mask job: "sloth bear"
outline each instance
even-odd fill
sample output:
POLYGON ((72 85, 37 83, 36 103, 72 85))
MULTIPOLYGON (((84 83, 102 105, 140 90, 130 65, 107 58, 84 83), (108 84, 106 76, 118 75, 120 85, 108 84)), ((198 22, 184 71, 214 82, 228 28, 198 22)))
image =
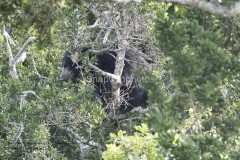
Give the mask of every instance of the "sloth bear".
MULTIPOLYGON (((147 97, 147 91, 139 86, 138 78, 133 72, 134 67, 140 64, 142 66, 146 69, 150 69, 150 64, 146 60, 140 56, 129 51, 126 51, 126 54, 124 62, 124 66, 121 77, 122 84, 120 88, 121 96, 121 105, 119 108, 120 113, 125 113, 129 111, 135 107, 143 107, 146 105, 147 97)), ((78 64, 74 63, 73 59, 73 55, 70 51, 66 51, 63 58, 62 71, 60 76, 60 80, 64 81, 68 81, 73 80, 82 72, 84 72, 87 66, 83 65, 82 61, 78 61, 78 64)), ((112 51, 105 52, 97 54, 91 53, 89 48, 82 48, 81 53, 87 52, 90 54, 86 57, 89 59, 96 57, 96 61, 94 64, 100 69, 106 72, 113 74, 115 69, 115 64, 116 60, 115 58, 117 54, 116 52, 112 51)), ((111 79, 98 74, 93 70, 91 71, 92 75, 92 82, 95 86, 97 94, 101 97, 101 101, 105 104, 108 104, 107 100, 111 99, 111 92, 112 86, 111 79)))

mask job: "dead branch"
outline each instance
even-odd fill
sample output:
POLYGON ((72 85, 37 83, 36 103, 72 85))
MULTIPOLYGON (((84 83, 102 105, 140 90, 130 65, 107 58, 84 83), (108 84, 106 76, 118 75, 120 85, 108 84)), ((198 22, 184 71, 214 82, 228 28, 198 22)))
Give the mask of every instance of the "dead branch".
POLYGON ((5 29, 5 27, 3 27, 3 35, 5 39, 6 43, 6 52, 9 58, 9 60, 10 74, 12 78, 16 78, 17 80, 18 76, 18 75, 16 67, 17 64, 23 62, 25 60, 27 53, 28 52, 25 52, 26 47, 35 41, 35 40, 37 38, 32 36, 28 38, 28 39, 19 50, 18 53, 14 56, 13 57, 12 51, 10 45, 11 38, 10 36, 5 29))
POLYGON ((85 144, 87 144, 93 147, 101 148, 101 145, 99 143, 92 141, 86 139, 82 137, 72 130, 73 129, 67 128, 67 131, 75 138, 85 144))
POLYGON ((193 99, 195 99, 192 93, 190 91, 190 105, 193 110, 194 117, 196 121, 197 130, 198 134, 202 135, 202 124, 201 124, 199 115, 197 111, 197 105, 196 107, 197 103, 193 102, 196 101, 193 99))
POLYGON ((8 33, 5 29, 5 27, 4 25, 3 31, 3 35, 5 39, 6 45, 6 52, 9 58, 9 64, 10 62, 13 58, 12 50, 11 49, 9 40, 11 39, 9 34, 8 33))
POLYGON ((21 58, 24 52, 28 45, 29 45, 35 41, 36 39, 36 37, 32 36, 31 35, 28 39, 23 45, 18 52, 14 58, 15 61, 17 61, 17 59, 21 58))
POLYGON ((85 28, 90 30, 95 28, 98 27, 99 21, 100 23, 100 18, 98 18, 93 25, 88 26, 85 28))
MULTIPOLYGON (((24 144, 22 140, 22 135, 24 132, 24 127, 25 129, 23 122, 18 123, 14 122, 9 122, 10 125, 14 125, 13 126, 15 129, 14 135, 12 143, 14 146, 17 142, 18 141, 19 141, 23 149, 25 150, 25 148, 24 144)), ((6 129, 9 130, 11 132, 9 128, 6 129)))
MULTIPOLYGON (((236 3, 230 6, 225 6, 221 5, 219 1, 217 0, 210 0, 209 2, 204 0, 155 0, 158 2, 170 2, 179 3, 179 4, 188 6, 201 9, 201 10, 212 13, 213 14, 225 17, 233 17, 240 14, 240 2, 236 2, 236 3)), ((132 1, 134 2, 138 2, 138 3, 142 1, 143 0, 113 0, 119 3, 127 3, 132 1)))
POLYGON ((26 97, 30 94, 34 95, 36 98, 45 103, 46 102, 33 91, 31 90, 27 90, 29 91, 23 91, 20 99, 20 110, 22 110, 22 107, 25 101, 26 97))
MULTIPOLYGON (((123 27, 118 30, 116 29, 118 43, 118 47, 122 50, 118 50, 116 58, 114 74, 119 77, 121 77, 123 71, 124 65, 124 61, 126 53, 126 48, 128 45, 128 43, 127 38, 130 31, 130 28, 128 27, 130 20, 130 16, 127 15, 126 10, 124 10, 123 13, 123 17, 121 20, 122 22, 121 27, 123 24, 123 27)), ((121 102, 120 87, 117 82, 112 82, 112 89, 113 107, 114 105, 113 109, 118 108, 119 105, 120 107, 121 102)), ((119 28, 119 26, 116 21, 113 21, 116 28, 119 28)), ((114 109, 113 112, 115 112, 114 109)), ((120 81, 121 83, 121 78, 120 81)), ((109 115, 111 115, 110 113, 109 115)))
POLYGON ((36 63, 33 57, 31 57, 32 59, 33 67, 38 77, 41 78, 50 80, 50 78, 40 75, 40 74, 37 69, 36 64, 36 63))
MULTIPOLYGON (((96 147, 98 151, 99 157, 100 159, 102 154, 101 147, 102 146, 98 143, 90 140, 85 139, 84 137, 79 135, 79 134, 75 132, 70 128, 68 128, 66 129, 70 137, 71 137, 78 143, 80 147, 83 147, 83 145, 87 145, 92 147, 96 147)), ((86 146, 85 147, 86 149, 86 146)))
POLYGON ((100 69, 96 66, 92 64, 91 64, 89 61, 87 65, 91 68, 93 69, 97 72, 103 75, 104 76, 111 78, 116 81, 116 83, 121 85, 121 80, 120 76, 117 76, 114 74, 109 73, 104 71, 100 69))
POLYGON ((212 3, 212 1, 208 2, 203 0, 161 0, 159 1, 173 2, 192 7, 198 8, 205 11, 209 12, 213 14, 225 17, 232 17, 237 15, 240 14, 240 2, 238 2, 233 5, 229 7, 221 5, 218 2, 218 0, 217 1, 217 3, 212 3))

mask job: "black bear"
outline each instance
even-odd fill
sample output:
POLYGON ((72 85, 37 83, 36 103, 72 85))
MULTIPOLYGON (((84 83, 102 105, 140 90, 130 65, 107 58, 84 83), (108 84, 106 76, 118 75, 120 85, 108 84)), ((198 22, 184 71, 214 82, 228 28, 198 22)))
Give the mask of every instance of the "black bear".
MULTIPOLYGON (((133 70, 135 65, 140 64, 144 67, 149 69, 149 63, 142 58, 137 55, 132 54, 131 52, 127 52, 125 58, 124 62, 124 66, 121 78, 122 82, 120 89, 121 95, 121 100, 120 113, 124 113, 129 111, 135 107, 144 106, 146 105, 147 97, 147 93, 144 89, 139 86, 138 78, 134 75, 133 70)), ((70 51, 66 51, 63 58, 62 71, 60 76, 60 80, 65 81, 73 80, 79 75, 81 71, 84 71, 84 67, 81 61, 76 64, 73 60, 73 55, 70 51)), ((90 52, 88 58, 96 57, 96 66, 100 69, 106 72, 113 74, 115 69, 115 63, 116 59, 115 58, 117 54, 113 50, 108 52, 104 52, 100 54, 94 54, 90 52)), ((92 82, 94 83, 97 93, 101 96, 102 101, 106 102, 108 98, 111 98, 111 91, 112 87, 111 83, 111 79, 106 77, 100 76, 101 81, 93 69, 93 78, 92 82)), ((81 53, 87 52, 91 49, 85 48, 81 49, 81 53)))

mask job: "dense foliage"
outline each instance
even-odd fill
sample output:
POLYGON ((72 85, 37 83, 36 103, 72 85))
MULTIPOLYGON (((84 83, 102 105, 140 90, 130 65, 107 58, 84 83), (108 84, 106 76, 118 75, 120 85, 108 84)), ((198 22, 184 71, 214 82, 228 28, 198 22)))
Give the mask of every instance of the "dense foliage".
MULTIPOLYGON (((0 2, 2 24, 0 24, 1 29, 7 27, 9 33, 16 45, 11 44, 14 56, 29 36, 34 35, 38 40, 27 48, 27 57, 25 61, 17 66, 19 79, 12 78, 9 73, 9 65, 4 36, 0 34, 0 159, 107 159, 199 159, 240 159, 240 103, 239 99, 240 85, 240 37, 239 33, 240 25, 239 16, 231 18, 224 18, 212 15, 198 9, 181 6, 176 4, 147 2, 139 4, 117 4, 111 3, 99 4, 65 3, 61 1, 21 1, 10 2, 6 1, 0 2), (115 8, 111 10, 113 18, 117 12, 136 16, 135 27, 140 28, 138 33, 134 32, 129 33, 130 45, 152 58, 154 63, 154 68, 147 72, 138 67, 135 72, 142 77, 141 84, 148 92, 148 101, 147 108, 138 112, 124 114, 122 118, 115 120, 109 120, 107 114, 100 105, 94 91, 94 86, 83 78, 79 78, 77 83, 59 81, 63 53, 66 48, 70 50, 77 46, 92 46, 98 49, 105 46, 102 42, 105 37, 106 28, 102 26, 93 30, 87 28, 90 26, 94 27, 97 18, 93 13, 107 14, 106 9, 115 8), (141 20, 138 16, 146 17, 141 20), (152 46, 158 47, 153 51, 152 46), (148 38, 146 33, 151 33, 148 38)), ((116 44, 116 33, 112 31, 109 35, 110 44, 116 44)), ((120 21, 113 29, 122 31, 120 21)), ((103 25, 103 20, 97 23, 103 25)), ((228 5, 227 1, 223 1, 224 4, 228 5)))
MULTIPOLYGON (((152 129, 159 133, 159 145, 162 146, 164 157, 180 159, 239 159, 239 127, 240 122, 239 115, 239 88, 239 48, 235 45, 240 40, 236 33, 228 34, 233 31, 231 28, 239 28, 238 23, 234 23, 230 20, 212 16, 201 11, 194 9, 172 5, 168 10, 168 16, 163 18, 162 13, 158 13, 154 32, 159 43, 160 48, 164 54, 165 58, 165 68, 171 75, 174 82, 175 92, 172 96, 165 93, 167 89, 156 83, 144 85, 151 90, 150 100, 155 106, 152 111, 148 114, 147 119, 152 129), (228 31, 224 29, 228 27, 228 31), (155 95, 159 95, 157 99, 155 95)), ((159 83, 163 83, 164 79, 156 77, 156 82, 159 78, 159 83)), ((237 22, 238 18, 233 21, 237 22)))

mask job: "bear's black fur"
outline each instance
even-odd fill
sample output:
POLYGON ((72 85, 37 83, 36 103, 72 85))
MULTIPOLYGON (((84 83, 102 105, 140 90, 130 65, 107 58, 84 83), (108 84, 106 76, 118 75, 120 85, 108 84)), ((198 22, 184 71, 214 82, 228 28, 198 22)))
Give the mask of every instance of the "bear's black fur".
MULTIPOLYGON (((129 111, 135 107, 144 106, 146 105, 147 97, 147 91, 140 87, 138 83, 137 78, 133 73, 134 65, 133 61, 136 61, 138 63, 142 63, 140 59, 135 57, 129 53, 126 53, 124 62, 124 66, 121 78, 122 78, 122 85, 120 88, 121 94, 123 98, 121 98, 121 102, 120 111, 122 113, 129 111)), ((84 65, 83 67, 81 61, 78 62, 78 64, 74 63, 72 59, 72 52, 66 51, 63 58, 63 65, 62 72, 60 76, 60 80, 66 81, 73 80, 78 76, 80 72, 84 70, 84 65)), ((93 80, 92 81, 96 87, 96 91, 101 97, 103 102, 107 103, 106 100, 111 97, 111 91, 112 87, 110 78, 101 76, 99 77, 97 75, 94 71, 92 71, 93 75, 93 80), (100 78, 103 80, 101 82, 100 78)), ((100 69, 106 72, 114 74, 116 58, 116 52, 110 51, 96 55, 96 66, 100 69)), ((81 52, 86 52, 90 49, 84 47, 81 52)), ((94 55, 90 53, 90 56, 87 57, 91 59, 94 55)))

